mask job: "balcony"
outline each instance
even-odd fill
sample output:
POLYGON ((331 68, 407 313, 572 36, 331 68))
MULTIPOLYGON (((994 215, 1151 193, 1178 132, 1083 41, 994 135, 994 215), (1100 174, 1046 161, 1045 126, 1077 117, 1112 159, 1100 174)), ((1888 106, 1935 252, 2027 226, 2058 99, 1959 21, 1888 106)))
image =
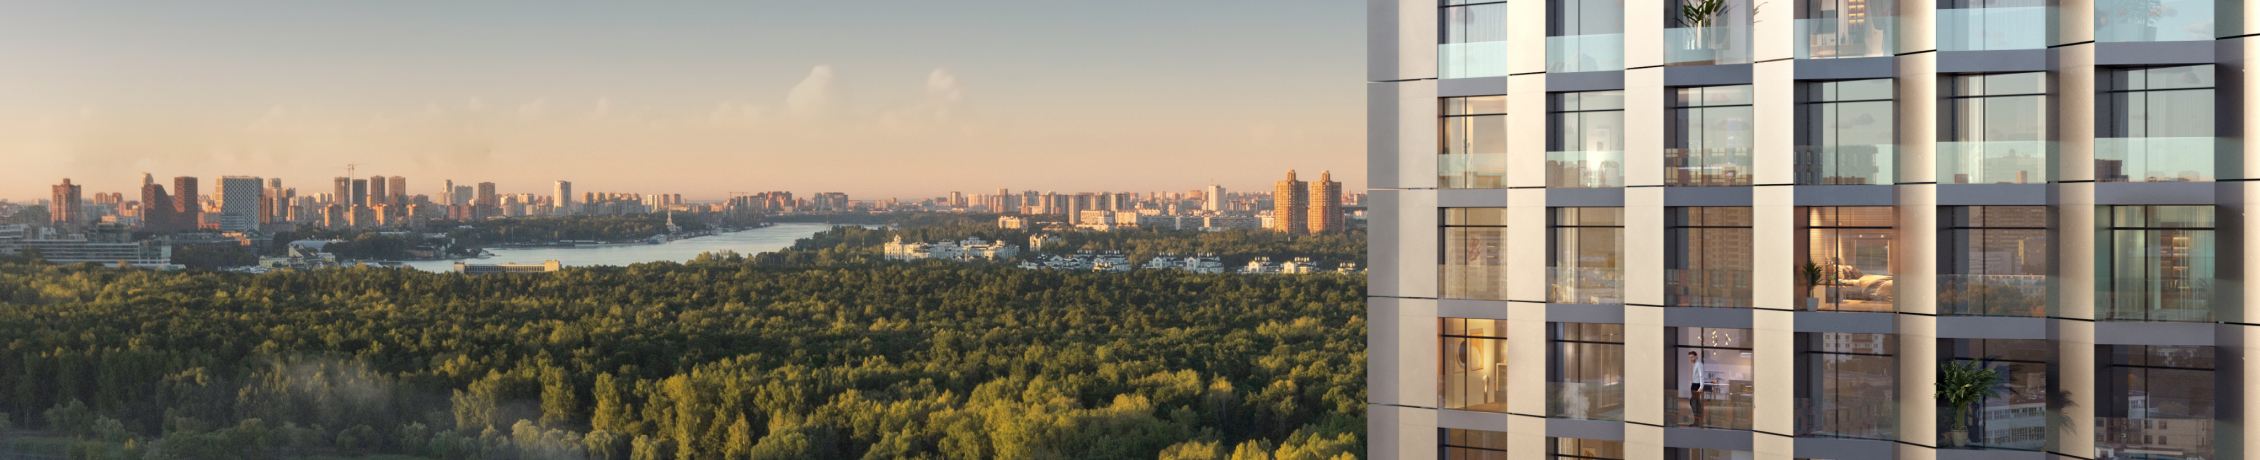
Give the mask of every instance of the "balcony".
POLYGON ((2051 39, 2049 26, 2055 20, 2053 7, 1998 7, 1989 8, 1940 9, 1936 11, 1937 35, 1937 50, 1942 51, 1980 51, 2042 49, 2049 46, 2051 39))
POLYGON ((1457 265, 1446 263, 1440 269, 1442 298, 1458 299, 1506 300, 1506 266, 1472 265, 1457 265))
POLYGON ((1664 61, 1666 65, 1710 65, 1747 64, 1753 62, 1748 27, 1738 28, 1719 26, 1707 27, 1691 27, 1671 28, 1664 30, 1664 61))
POLYGON ((1505 176, 1508 160, 1507 153, 1478 153, 1476 154, 1452 154, 1440 155, 1438 161, 1438 184, 1440 188, 1463 189, 1506 188, 1505 176))
POLYGON ((1507 75, 1508 49, 1506 41, 1490 41, 1488 42, 1456 43, 1442 44, 1438 46, 1439 77, 1447 79, 1460 78, 1495 77, 1507 75))
POLYGON ((1894 17, 1868 17, 1857 19, 1835 18, 1799 19, 1794 22, 1795 36, 1800 38, 1796 43, 1794 58, 1799 59, 1822 59, 1890 56, 1894 54, 1896 33, 1894 17))
POLYGON ((1943 184, 2043 184, 2053 179, 2048 167, 2050 145, 2044 141, 1982 141, 1978 142, 1937 142, 1937 182, 1943 184))
POLYGON ((2217 38, 2215 27, 2215 0, 2095 0, 2096 42, 2142 42, 2209 41, 2217 38))
POLYGON ((1667 148, 1664 153, 1665 157, 1664 184, 1672 186, 1747 186, 1751 184, 1751 172, 1752 156, 1750 148, 1707 148, 1703 149, 1667 148))
MULTIPOLYGON (((1860 395, 1837 398, 1797 398, 1797 436, 1891 440, 1895 438, 1895 421, 1897 417, 1897 401, 1887 395, 1860 395)), ((1889 379, 1888 375, 1876 378, 1889 379)))
POLYGON ((2032 317, 2046 316, 2045 306, 2052 285, 2049 277, 2044 275, 1996 275, 1940 274, 1938 280, 1939 293, 1937 299, 1938 313, 1946 315, 2032 317))
POLYGON ((1623 186, 1623 152, 1618 150, 1589 150, 1585 151, 1550 151, 1545 155, 1548 164, 1547 183, 1549 187, 1564 188, 1607 188, 1623 186))
POLYGON ((1576 304, 1622 304, 1621 270, 1617 269, 1557 267, 1548 267, 1549 294, 1548 298, 1550 302, 1576 304))
POLYGON ((1889 185, 1895 182, 1895 146, 1891 144, 1800 146, 1796 148, 1796 184, 1801 185, 1889 185))
POLYGON ((2213 458, 2215 433, 2213 420, 2198 418, 2144 418, 2098 417, 2096 421, 2096 458, 2213 458))
POLYGON ((1621 71, 1624 67, 1624 35, 1619 34, 1603 34, 1560 36, 1549 36, 1546 40, 1546 58, 1547 72, 1621 71))
POLYGON ((2212 278, 2162 277, 2158 279, 2117 279, 2114 286, 2106 285, 2099 295, 2110 303, 2098 306, 2099 319, 2110 320, 2137 321, 2208 322, 2215 320, 2211 302, 2215 284, 2212 278))
POLYGON ((2106 182, 2190 182, 2215 180, 2214 168, 2216 137, 2131 137, 2127 138, 2095 138, 2095 180, 2106 182))
POLYGON ((1688 268, 1684 269, 1665 269, 1666 304, 1671 306, 1688 307, 1750 308, 1752 304, 1752 279, 1751 270, 1747 268, 1717 269, 1688 268))
POLYGON ((1624 390, 1622 383, 1568 382, 1548 382, 1549 415, 1557 418, 1618 421, 1623 420, 1624 390))
POLYGON ((1749 430, 1753 425, 1753 396, 1751 383, 1747 381, 1738 381, 1728 384, 1712 385, 1700 394, 1704 404, 1703 417, 1698 421, 1687 398, 1689 394, 1685 388, 1665 389, 1663 399, 1666 403, 1666 422, 1669 426, 1720 429, 1749 430))

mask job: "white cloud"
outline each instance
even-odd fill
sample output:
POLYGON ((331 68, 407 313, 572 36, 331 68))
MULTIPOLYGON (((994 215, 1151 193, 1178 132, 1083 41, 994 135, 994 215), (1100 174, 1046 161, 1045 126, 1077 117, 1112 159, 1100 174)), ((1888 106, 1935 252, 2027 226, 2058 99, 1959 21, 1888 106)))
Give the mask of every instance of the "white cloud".
POLYGON ((786 108, 792 115, 805 117, 819 115, 826 111, 831 102, 835 76, 831 65, 818 65, 813 67, 808 75, 788 92, 785 101, 786 108))

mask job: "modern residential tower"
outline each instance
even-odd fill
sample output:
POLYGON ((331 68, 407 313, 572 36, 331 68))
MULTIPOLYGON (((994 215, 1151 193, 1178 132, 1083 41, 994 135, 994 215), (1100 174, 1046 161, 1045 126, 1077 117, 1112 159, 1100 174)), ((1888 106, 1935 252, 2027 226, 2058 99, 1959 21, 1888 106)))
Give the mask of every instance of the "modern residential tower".
POLYGON ((71 182, 69 178, 64 178, 60 184, 52 186, 52 195, 49 208, 50 222, 57 226, 76 226, 85 224, 86 217, 83 210, 82 191, 82 186, 71 182))
POLYGON ((2235 0, 1894 1, 1618 0, 1369 0, 1369 165, 1368 442, 1370 458, 1941 459, 2259 458, 2260 366, 2246 363, 2260 345, 2260 297, 2242 292, 2260 276, 2260 255, 2244 242, 2260 222, 2245 206, 2260 201, 2260 146, 2239 133, 2260 131, 2260 74, 2245 67, 2260 60, 2260 17, 2235 0), (1944 392, 1988 373, 2005 383, 1962 398, 1944 392))
POLYGON ((1275 182, 1273 196, 1273 222, 1271 227, 1272 231, 1294 234, 1306 233, 1308 229, 1307 222, 1310 200, 1308 183, 1298 180, 1295 171, 1290 170, 1283 180, 1275 182))
POLYGON ((256 177, 226 176, 221 179, 218 185, 219 207, 215 217, 220 230, 235 232, 258 230, 262 206, 262 180, 256 177))

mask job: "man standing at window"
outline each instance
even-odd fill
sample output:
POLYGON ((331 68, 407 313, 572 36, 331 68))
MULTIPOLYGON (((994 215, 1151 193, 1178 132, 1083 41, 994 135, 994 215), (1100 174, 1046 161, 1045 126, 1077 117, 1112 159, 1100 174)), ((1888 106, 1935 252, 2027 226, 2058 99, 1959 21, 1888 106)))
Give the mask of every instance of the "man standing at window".
POLYGON ((1688 388, 1685 395, 1692 413, 1692 426, 1703 426, 1705 415, 1705 409, 1702 394, 1706 386, 1704 381, 1706 373, 1699 352, 1690 350, 1687 354, 1687 361, 1690 365, 1690 370, 1687 378, 1688 388))

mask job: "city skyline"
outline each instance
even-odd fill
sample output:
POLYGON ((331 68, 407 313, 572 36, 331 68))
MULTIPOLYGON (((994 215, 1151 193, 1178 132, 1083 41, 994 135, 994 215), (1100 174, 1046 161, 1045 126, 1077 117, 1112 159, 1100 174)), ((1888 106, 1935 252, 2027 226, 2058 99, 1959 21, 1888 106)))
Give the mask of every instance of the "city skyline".
POLYGON ((513 8, 265 4, 263 8, 221 9, 203 5, 25 5, 0 23, 30 39, 0 44, 0 59, 26 64, 0 80, 0 145, 15 165, 0 169, 0 197, 21 200, 43 196, 52 182, 67 176, 91 190, 132 190, 140 172, 213 178, 237 174, 312 180, 336 176, 347 163, 407 177, 480 177, 508 189, 538 190, 563 177, 582 189, 631 190, 666 183, 685 195, 714 199, 739 190, 837 190, 860 196, 910 197, 1008 184, 1028 188, 1149 189, 1152 184, 1265 184, 1281 165, 1338 172, 1348 190, 1364 189, 1361 81, 1341 77, 1361 64, 1357 35, 1328 32, 1356 28, 1361 7, 1266 1, 1200 5, 1217 15, 1183 15, 1177 2, 1098 5, 1079 11, 1037 12, 1001 2, 885 3, 904 14, 864 16, 871 4, 718 5, 683 10, 596 6, 544 7, 544 15, 519 15, 513 8), (1100 163, 1104 174, 1025 175, 1032 168, 1100 163), (839 30, 886 30, 885 39, 835 36, 839 30))

